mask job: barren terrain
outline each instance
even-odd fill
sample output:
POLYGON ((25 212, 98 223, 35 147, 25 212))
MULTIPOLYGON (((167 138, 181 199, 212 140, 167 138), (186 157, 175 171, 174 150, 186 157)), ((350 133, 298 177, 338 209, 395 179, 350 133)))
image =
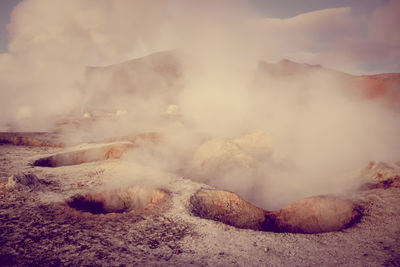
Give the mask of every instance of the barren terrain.
MULTIPOLYGON (((18 265, 139 265, 229 265, 302 266, 306 265, 319 266, 400 266, 400 260, 400 190, 398 183, 400 172, 400 164, 372 164, 361 171, 365 181, 370 183, 367 188, 353 192, 350 199, 362 207, 362 217, 350 227, 338 231, 314 234, 282 233, 237 228, 217 221, 200 218, 193 214, 190 199, 199 189, 213 189, 208 185, 196 182, 187 177, 182 177, 169 173, 157 173, 164 178, 160 189, 168 193, 165 198, 132 211, 94 214, 72 208, 66 203, 74 196, 100 190, 104 185, 119 178, 127 168, 139 168, 122 157, 58 167, 42 167, 31 164, 39 158, 51 154, 63 152, 66 148, 47 146, 33 146, 4 144, 0 146, 1 200, 1 256, 0 260, 3 266, 18 265), (388 186, 376 186, 380 181, 387 181, 388 186), (28 173, 35 178, 23 180, 28 173), (21 178, 12 180, 13 175, 21 178)), ((35 134, 43 139, 49 137, 44 134, 35 134)), ((127 188, 116 184, 115 188, 127 188)))

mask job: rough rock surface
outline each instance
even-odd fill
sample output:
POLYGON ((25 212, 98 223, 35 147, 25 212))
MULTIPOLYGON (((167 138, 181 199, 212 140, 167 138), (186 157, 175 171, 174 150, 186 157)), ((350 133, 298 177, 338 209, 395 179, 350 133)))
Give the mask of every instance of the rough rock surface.
POLYGON ((316 196, 303 199, 294 203, 280 210, 266 213, 267 219, 265 225, 266 229, 270 229, 274 231, 282 232, 303 233, 318 233, 342 230, 356 221, 361 215, 361 210, 352 201, 340 199, 335 197, 323 196, 316 196))
POLYGON ((125 189, 117 189, 100 192, 89 193, 82 195, 77 195, 73 197, 68 201, 68 205, 79 210, 87 211, 95 214, 104 213, 120 213, 135 210, 141 210, 152 207, 162 202, 167 197, 167 193, 161 190, 140 187, 136 186, 125 189))
POLYGON ((190 163, 188 172, 193 177, 204 182, 210 182, 214 185, 218 184, 217 180, 226 178, 232 175, 237 176, 250 175, 255 174, 261 162, 270 156, 272 149, 270 144, 271 138, 270 133, 260 130, 232 139, 211 139, 205 142, 197 148, 193 155, 190 163))
POLYGON ((362 187, 364 189, 382 188, 386 189, 392 187, 400 187, 400 162, 378 162, 372 161, 362 170, 361 174, 366 182, 362 187))
POLYGON ((247 202, 234 193, 221 190, 202 189, 192 196, 190 200, 192 207, 192 212, 199 217, 219 221, 236 227, 256 230, 260 230, 264 220, 264 211, 261 209, 247 202))
POLYGON ((247 153, 251 155, 256 158, 264 158, 269 155, 272 149, 271 142, 272 137, 267 131, 263 130, 259 130, 254 132, 241 136, 232 140, 236 144, 243 150, 247 153))
POLYGON ((257 160, 243 151, 238 145, 231 141, 220 139, 213 139, 204 143, 198 148, 193 157, 191 164, 191 173, 193 173, 202 180, 207 180, 218 179, 218 177, 230 172, 237 170, 250 170, 256 168, 259 164, 257 160))
POLYGON ((265 211, 247 202, 234 193, 221 190, 202 189, 192 196, 190 200, 193 214, 202 218, 209 219, 222 222, 236 227, 264 231, 280 232, 303 233, 321 233, 341 230, 355 222, 361 217, 361 212, 358 206, 349 200, 345 200, 330 196, 320 196, 310 197, 296 202, 278 211, 265 211))
POLYGON ((114 142, 116 143, 100 144, 94 144, 81 148, 75 149, 71 151, 59 153, 49 156, 41 158, 37 160, 33 163, 34 166, 51 167, 55 167, 73 165, 89 162, 120 158, 123 153, 133 146, 133 143, 129 142, 114 142))

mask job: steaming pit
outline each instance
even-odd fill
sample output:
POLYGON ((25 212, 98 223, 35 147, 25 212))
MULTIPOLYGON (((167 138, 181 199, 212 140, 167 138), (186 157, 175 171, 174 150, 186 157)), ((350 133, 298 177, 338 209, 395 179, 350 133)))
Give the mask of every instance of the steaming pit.
POLYGON ((74 209, 84 212, 88 212, 93 214, 97 214, 120 213, 137 211, 138 212, 151 209, 163 203, 166 199, 168 195, 165 191, 158 189, 153 189, 135 186, 124 189, 117 189, 106 191, 96 192, 79 195, 74 196, 67 201, 68 206, 74 209))
POLYGON ((301 233, 306 233, 310 234, 337 231, 347 228, 355 223, 361 218, 362 214, 359 206, 349 200, 342 199, 331 196, 319 196, 309 197, 295 202, 279 210, 273 211, 265 211, 244 200, 236 194, 228 191, 202 189, 192 196, 190 200, 193 214, 202 218, 218 221, 232 226, 262 231, 301 233))

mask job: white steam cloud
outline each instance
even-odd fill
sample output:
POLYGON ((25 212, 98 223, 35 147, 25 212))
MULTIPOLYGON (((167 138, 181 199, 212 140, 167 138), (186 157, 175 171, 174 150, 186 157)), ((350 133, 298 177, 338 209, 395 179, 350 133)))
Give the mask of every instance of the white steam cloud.
MULTIPOLYGON (((25 0, 13 11, 10 29, 9 53, 0 55, 0 96, 1 108, 0 127, 1 131, 32 130, 50 130, 61 116, 81 115, 89 122, 100 109, 107 118, 85 126, 83 130, 69 133, 69 143, 86 139, 95 140, 136 132, 153 131, 162 132, 168 137, 166 143, 153 149, 141 148, 131 152, 126 158, 155 169, 182 174, 236 192, 265 208, 276 208, 305 196, 326 193, 343 192, 357 186, 357 181, 346 174, 359 168, 371 160, 398 160, 400 125, 398 112, 353 94, 351 86, 338 76, 322 69, 293 75, 271 75, 260 68, 259 60, 280 58, 287 55, 310 62, 318 61, 331 66, 358 66, 366 59, 355 53, 355 57, 332 57, 332 42, 324 39, 330 31, 342 36, 335 40, 335 45, 342 53, 351 36, 366 24, 368 17, 351 17, 348 9, 336 9, 314 12, 285 20, 258 20, 249 6, 240 1, 179 1, 25 0), (230 152, 220 160, 229 162, 230 158, 249 159, 249 167, 234 166, 222 170, 212 169, 205 176, 190 165, 201 143, 215 138, 230 152), (262 152, 247 151, 236 138, 259 130, 267 130, 269 146, 260 145, 262 152), (148 57, 122 63, 133 58, 171 49, 176 50, 154 54, 148 57), (302 25, 309 28, 307 35, 295 34, 302 25), (335 23, 344 17, 349 24, 335 23)), ((370 25, 371 37, 377 39, 376 28, 386 9, 382 9, 372 16, 370 25)), ((397 38, 390 38, 390 47, 398 47, 397 38)), ((357 41, 367 47, 368 40, 357 41)))

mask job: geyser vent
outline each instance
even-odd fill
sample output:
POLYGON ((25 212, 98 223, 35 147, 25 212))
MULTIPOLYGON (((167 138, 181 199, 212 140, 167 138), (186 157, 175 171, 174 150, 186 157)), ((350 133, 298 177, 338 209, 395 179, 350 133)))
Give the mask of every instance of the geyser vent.
POLYGON ((360 220, 362 213, 360 207, 351 201, 331 196, 315 196, 306 198, 295 202, 279 210, 273 211, 265 211, 240 198, 237 194, 228 191, 220 190, 201 189, 190 198, 192 213, 202 218, 218 221, 232 226, 262 231, 301 233, 310 233, 308 234, 338 231, 349 227, 360 220))
POLYGON ((74 196, 66 202, 70 207, 83 212, 88 212, 94 214, 121 213, 142 210, 149 209, 159 204, 167 197, 167 193, 165 191, 158 189, 153 189, 135 186, 136 187, 130 187, 126 189, 117 189, 106 191, 97 192, 74 196))

